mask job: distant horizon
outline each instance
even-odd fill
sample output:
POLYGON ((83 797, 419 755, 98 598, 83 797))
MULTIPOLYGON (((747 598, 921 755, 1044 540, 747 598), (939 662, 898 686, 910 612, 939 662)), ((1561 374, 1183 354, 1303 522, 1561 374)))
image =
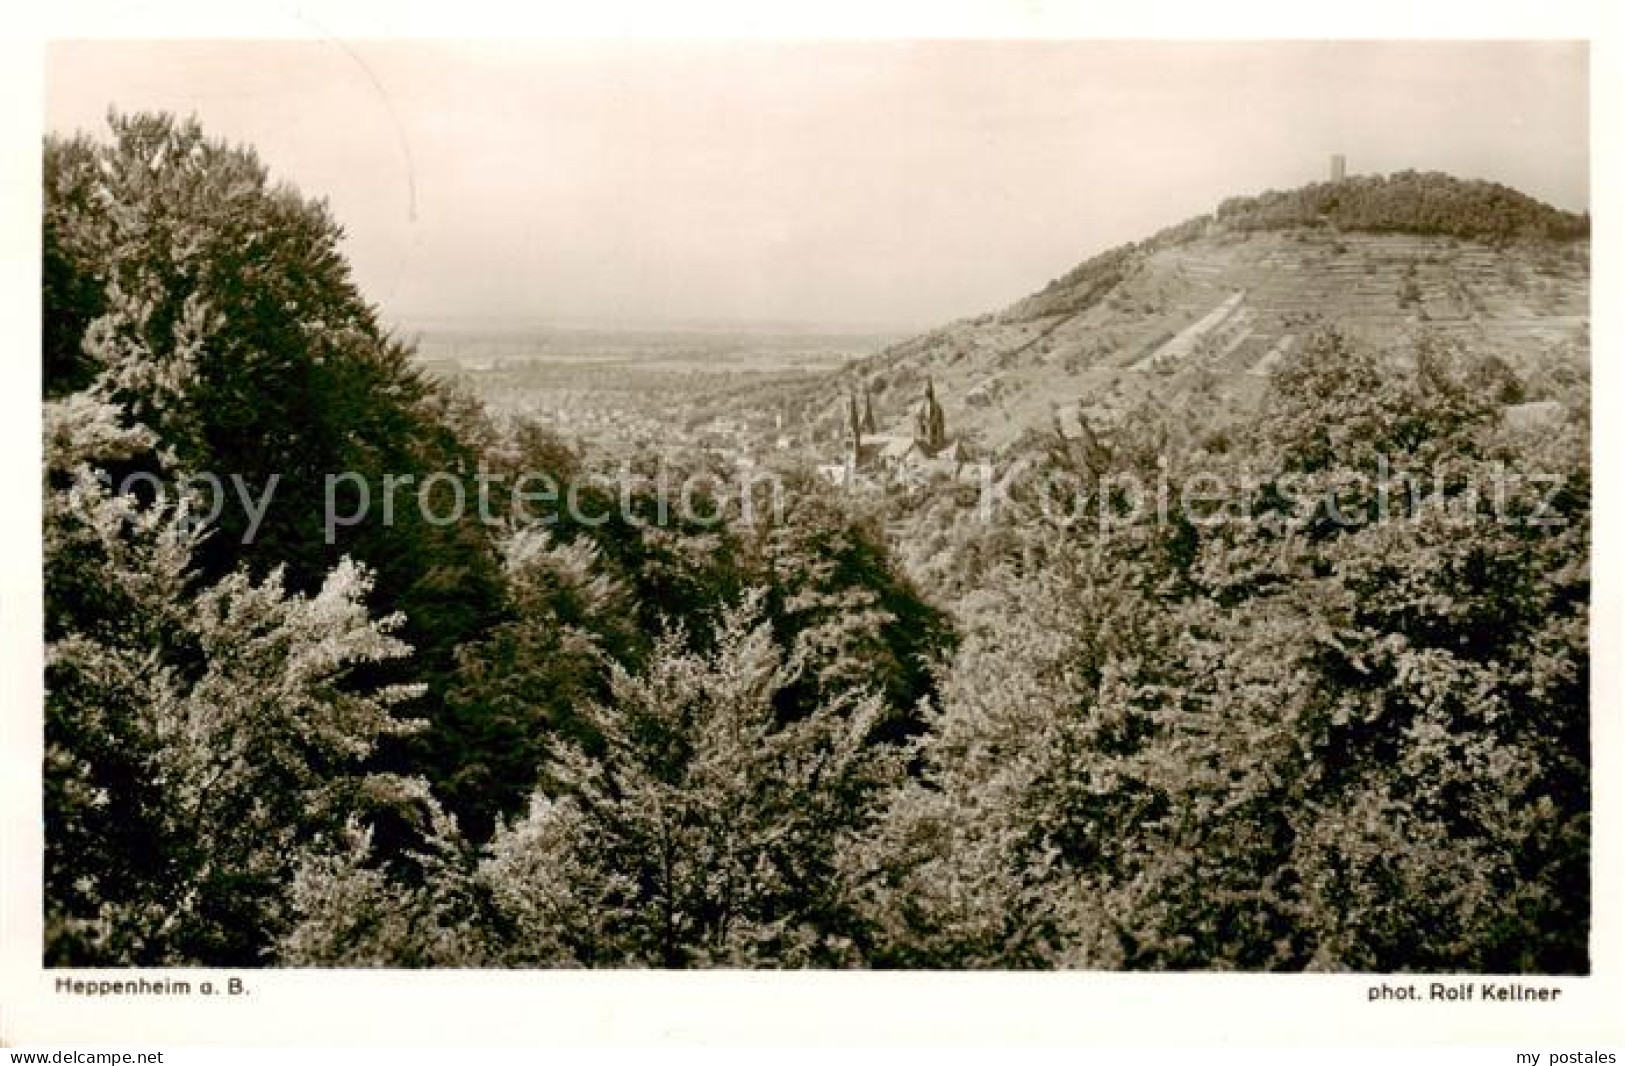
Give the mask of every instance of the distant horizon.
POLYGON ((104 136, 106 111, 162 110, 199 119, 208 135, 253 146, 274 176, 331 205, 359 288, 386 322, 575 323, 672 329, 778 327, 844 332, 910 333, 1006 307, 1095 254, 1211 211, 1224 199, 1325 180, 1333 153, 1345 155, 1350 175, 1435 171, 1500 183, 1567 211, 1590 211, 1588 51, 1584 41, 1286 41, 462 42, 458 41, 54 41, 46 51, 46 129, 104 136))

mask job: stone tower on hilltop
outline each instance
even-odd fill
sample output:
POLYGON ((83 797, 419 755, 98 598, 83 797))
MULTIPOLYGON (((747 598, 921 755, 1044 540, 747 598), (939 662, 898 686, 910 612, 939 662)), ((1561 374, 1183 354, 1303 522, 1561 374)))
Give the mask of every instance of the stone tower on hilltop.
POLYGON ((1335 183, 1343 181, 1346 176, 1346 157, 1340 153, 1330 155, 1330 182, 1335 183))

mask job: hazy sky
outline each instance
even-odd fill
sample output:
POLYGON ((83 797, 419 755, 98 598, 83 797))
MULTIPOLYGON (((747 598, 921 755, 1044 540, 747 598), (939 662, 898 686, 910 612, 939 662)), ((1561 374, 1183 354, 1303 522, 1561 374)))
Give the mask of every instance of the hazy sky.
POLYGON ((1570 210, 1588 207, 1587 57, 1583 43, 1200 43, 1080 42, 802 43, 610 43, 310 42, 53 43, 47 57, 47 129, 103 131, 107 107, 195 113, 211 134, 252 143, 275 174, 328 201, 348 233, 346 248, 363 291, 396 322, 446 316, 494 319, 758 320, 921 326, 1002 307, 1101 249, 1212 209, 1221 198, 1322 179, 1330 152, 1347 154, 1351 173, 1434 169, 1500 181, 1570 210))

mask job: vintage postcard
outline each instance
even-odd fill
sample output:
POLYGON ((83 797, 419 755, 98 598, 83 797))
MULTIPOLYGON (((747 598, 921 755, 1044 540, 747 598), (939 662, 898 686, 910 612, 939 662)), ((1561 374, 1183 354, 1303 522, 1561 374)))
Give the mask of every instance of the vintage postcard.
POLYGON ((39 324, 13 356, 19 511, 7 734, 3 1043, 36 1046, 726 1039, 1484 1044, 1599 1055, 1619 1042, 1617 617, 1594 489, 1610 475, 1606 300, 1595 82, 1609 54, 1586 31, 1411 33, 1117 32, 1012 11, 987 30, 720 32, 453 34, 54 35, 37 44, 39 120, 21 136, 24 305, 39 324))

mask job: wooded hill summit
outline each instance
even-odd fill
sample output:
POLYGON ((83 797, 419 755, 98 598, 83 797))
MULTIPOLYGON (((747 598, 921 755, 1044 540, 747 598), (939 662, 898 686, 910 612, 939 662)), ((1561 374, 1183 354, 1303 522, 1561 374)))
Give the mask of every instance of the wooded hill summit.
MULTIPOLYGON (((862 359, 841 374, 842 387, 868 390, 882 428, 904 422, 929 376, 953 426, 995 453, 1031 430, 1048 429, 1059 406, 1107 423, 1149 397, 1175 406, 1203 392, 1205 416, 1219 420, 1255 404, 1271 368, 1320 325, 1334 324, 1353 339, 1381 346, 1429 332, 1518 363, 1565 353, 1585 358, 1589 348, 1589 217, 1559 210, 1500 184, 1408 171, 1385 176, 1358 176, 1223 201, 1213 212, 1095 256, 1004 310, 954 322, 862 359)), ((842 414, 827 392, 804 398, 810 418, 833 426, 842 414)))

